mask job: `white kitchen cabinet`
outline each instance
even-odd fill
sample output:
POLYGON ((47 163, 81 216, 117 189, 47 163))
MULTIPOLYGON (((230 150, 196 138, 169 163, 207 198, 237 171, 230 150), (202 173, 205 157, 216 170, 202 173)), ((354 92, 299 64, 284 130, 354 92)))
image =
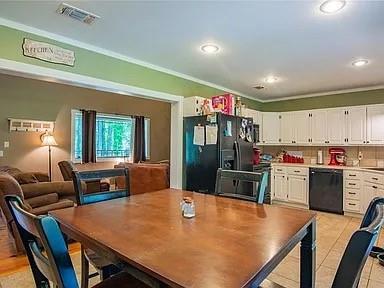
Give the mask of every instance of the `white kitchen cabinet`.
POLYGON ((346 116, 345 109, 341 108, 337 108, 339 109, 331 109, 327 110, 327 119, 326 123, 327 131, 326 143, 329 144, 345 144, 346 140, 345 128, 346 120, 346 116))
POLYGON ((274 193, 274 199, 285 201, 287 201, 288 197, 287 184, 286 175, 280 174, 275 174, 273 179, 274 193))
POLYGON ((295 143, 300 144, 308 144, 310 143, 311 133, 311 123, 310 112, 308 111, 298 111, 293 113, 293 120, 295 131, 295 140, 294 138, 295 143))
POLYGON ((287 113, 281 113, 280 117, 281 125, 280 127, 281 131, 281 143, 284 144, 291 144, 295 143, 296 122, 294 120, 294 114, 289 112, 285 112, 287 113))
POLYGON ((327 142, 327 110, 314 110, 310 112, 311 114, 311 143, 314 144, 323 144, 327 142))
POLYGON ((374 105, 372 106, 367 106, 367 141, 365 141, 369 144, 384 144, 384 105, 374 105))
POLYGON ((245 108, 243 109, 242 110, 242 116, 244 117, 248 117, 253 119, 253 124, 261 125, 262 120, 261 119, 261 112, 253 109, 245 108))
POLYGON ((367 109, 364 105, 363 107, 350 107, 346 108, 346 139, 347 144, 365 144, 366 142, 367 112, 366 114, 367 109))
POLYGON ((363 191, 360 202, 360 208, 362 215, 366 211, 371 201, 374 197, 383 197, 384 195, 384 186, 382 185, 376 185, 371 183, 365 182, 363 191))
POLYGON ((287 179, 288 187, 288 201, 303 204, 308 204, 307 195, 308 188, 307 182, 308 184, 307 177, 303 176, 298 176, 288 175, 288 181, 287 179))
POLYGON ((280 113, 274 112, 265 112, 263 113, 262 114, 262 143, 267 144, 278 144, 281 142, 280 133, 280 113))

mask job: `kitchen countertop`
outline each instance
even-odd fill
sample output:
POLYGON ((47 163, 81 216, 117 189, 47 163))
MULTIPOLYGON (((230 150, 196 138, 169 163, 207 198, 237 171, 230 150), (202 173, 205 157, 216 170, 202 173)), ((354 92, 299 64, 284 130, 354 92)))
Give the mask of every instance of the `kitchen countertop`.
POLYGON ((382 167, 378 167, 366 166, 368 167, 360 166, 344 166, 328 165, 324 165, 305 163, 286 163, 272 162, 271 165, 274 166, 279 166, 296 167, 317 168, 333 169, 350 170, 356 170, 366 172, 373 172, 375 173, 384 174, 384 171, 382 171, 372 170, 375 168, 380 168, 384 170, 384 168, 382 167))

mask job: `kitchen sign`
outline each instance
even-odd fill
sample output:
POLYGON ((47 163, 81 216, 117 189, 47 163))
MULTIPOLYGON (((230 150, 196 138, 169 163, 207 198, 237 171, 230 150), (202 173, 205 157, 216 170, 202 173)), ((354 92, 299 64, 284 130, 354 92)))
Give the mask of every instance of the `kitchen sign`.
POLYGON ((24 38, 23 45, 22 44, 23 51, 23 55, 27 57, 35 58, 41 60, 52 63, 61 64, 69 66, 74 66, 75 59, 75 55, 74 51, 68 50, 48 43, 36 41, 30 39, 24 38))

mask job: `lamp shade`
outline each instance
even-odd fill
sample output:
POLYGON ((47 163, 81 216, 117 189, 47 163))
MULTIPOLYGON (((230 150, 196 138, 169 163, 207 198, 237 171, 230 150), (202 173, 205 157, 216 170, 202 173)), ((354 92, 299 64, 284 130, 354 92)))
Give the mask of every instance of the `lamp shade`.
POLYGON ((56 141, 55 140, 54 136, 50 134, 47 132, 44 134, 43 134, 41 138, 42 142, 42 146, 56 146, 58 145, 56 141))

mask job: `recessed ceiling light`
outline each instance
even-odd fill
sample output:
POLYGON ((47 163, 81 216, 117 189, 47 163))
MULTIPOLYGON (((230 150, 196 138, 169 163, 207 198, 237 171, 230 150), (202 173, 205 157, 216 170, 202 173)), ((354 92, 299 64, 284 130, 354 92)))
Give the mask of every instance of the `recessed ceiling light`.
POLYGON ((343 8, 345 6, 346 2, 345 0, 327 0, 320 5, 320 10, 324 13, 328 14, 332 14, 337 12, 343 8))
POLYGON ((264 81, 267 83, 270 83, 268 84, 274 83, 278 81, 278 78, 274 76, 270 76, 266 77, 264 81))
POLYGON ((352 62, 352 64, 353 66, 358 67, 364 66, 368 64, 369 62, 368 60, 364 59, 359 59, 352 62))
POLYGON ((214 44, 205 44, 200 47, 201 51, 205 53, 212 54, 219 52, 220 49, 219 46, 218 46, 214 44))

